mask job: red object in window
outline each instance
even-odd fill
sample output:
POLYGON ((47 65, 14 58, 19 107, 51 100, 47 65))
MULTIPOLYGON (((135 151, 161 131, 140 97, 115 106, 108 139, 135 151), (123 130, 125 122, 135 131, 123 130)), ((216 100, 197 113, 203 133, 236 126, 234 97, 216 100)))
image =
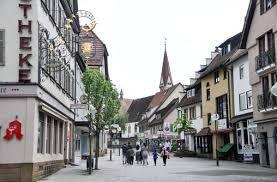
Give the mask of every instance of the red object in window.
POLYGON ((9 127, 6 130, 6 136, 5 134, 4 139, 9 140, 11 140, 13 137, 14 134, 18 140, 21 140, 23 136, 21 132, 21 126, 22 124, 17 120, 15 120, 9 123, 9 127))

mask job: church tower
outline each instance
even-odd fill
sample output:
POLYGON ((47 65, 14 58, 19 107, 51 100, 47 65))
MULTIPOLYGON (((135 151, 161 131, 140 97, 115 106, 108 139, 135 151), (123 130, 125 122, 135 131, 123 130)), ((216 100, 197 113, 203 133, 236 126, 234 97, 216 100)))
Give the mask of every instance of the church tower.
POLYGON ((165 90, 173 86, 173 84, 170 68, 167 54, 166 47, 166 41, 165 44, 165 48, 163 62, 161 77, 160 81, 160 85, 159 87, 161 91, 165 90))

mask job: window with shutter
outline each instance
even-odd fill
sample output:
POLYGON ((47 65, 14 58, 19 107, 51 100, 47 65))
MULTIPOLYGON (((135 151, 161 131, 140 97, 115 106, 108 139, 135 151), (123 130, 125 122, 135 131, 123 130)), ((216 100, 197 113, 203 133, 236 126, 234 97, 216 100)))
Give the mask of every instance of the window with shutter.
POLYGON ((5 62, 5 53, 4 55, 5 51, 5 34, 4 30, 0 30, 0 66, 4 66, 5 62))

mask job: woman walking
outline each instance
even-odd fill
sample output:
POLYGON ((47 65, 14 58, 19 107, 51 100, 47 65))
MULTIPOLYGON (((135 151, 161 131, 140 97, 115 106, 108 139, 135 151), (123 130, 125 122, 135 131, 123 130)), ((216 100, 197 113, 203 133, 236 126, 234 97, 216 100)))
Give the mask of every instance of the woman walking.
POLYGON ((169 159, 169 153, 166 149, 165 146, 162 150, 161 155, 163 159, 164 166, 166 166, 166 161, 168 157, 169 159))
POLYGON ((141 149, 139 145, 137 145, 136 148, 136 160, 138 165, 140 162, 140 165, 142 161, 141 150, 141 149))
POLYGON ((158 154, 156 150, 155 149, 153 153, 152 153, 155 166, 156 166, 157 158, 158 158, 158 154))

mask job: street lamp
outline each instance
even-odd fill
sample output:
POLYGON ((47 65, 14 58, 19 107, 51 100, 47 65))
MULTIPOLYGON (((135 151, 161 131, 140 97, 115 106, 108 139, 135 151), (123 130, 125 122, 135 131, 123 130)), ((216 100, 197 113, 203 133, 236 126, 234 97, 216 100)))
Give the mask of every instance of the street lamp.
POLYGON ((218 144, 217 139, 217 135, 218 125, 219 115, 218 114, 214 114, 211 116, 211 120, 215 122, 215 131, 216 137, 215 135, 216 143, 215 141, 216 145, 216 148, 215 146, 216 150, 216 163, 218 167, 219 165, 219 159, 217 147, 218 146, 217 142, 218 144))

